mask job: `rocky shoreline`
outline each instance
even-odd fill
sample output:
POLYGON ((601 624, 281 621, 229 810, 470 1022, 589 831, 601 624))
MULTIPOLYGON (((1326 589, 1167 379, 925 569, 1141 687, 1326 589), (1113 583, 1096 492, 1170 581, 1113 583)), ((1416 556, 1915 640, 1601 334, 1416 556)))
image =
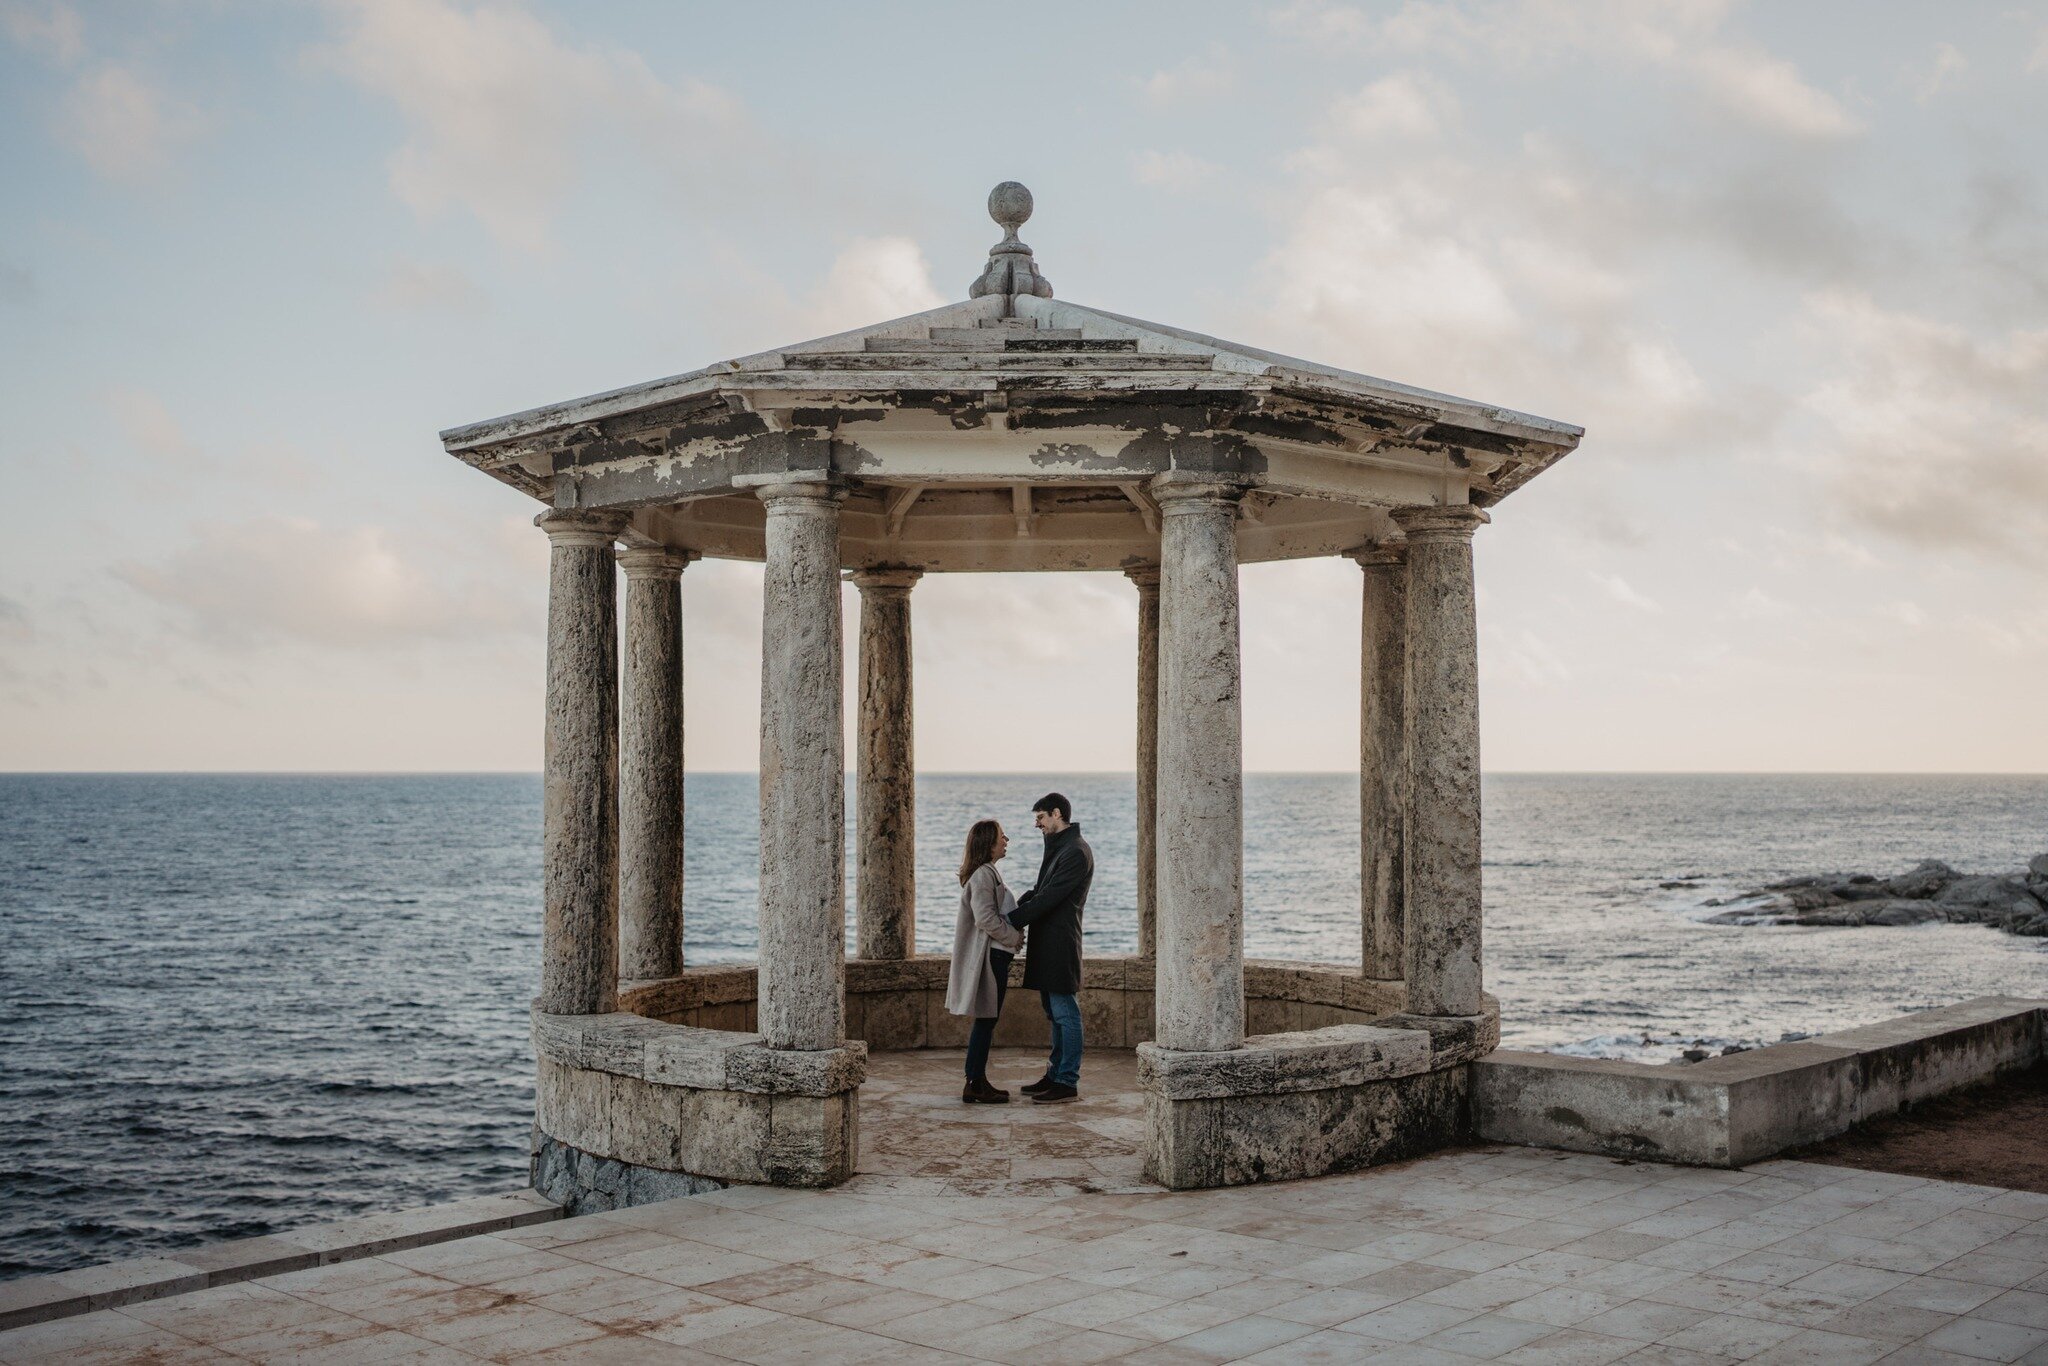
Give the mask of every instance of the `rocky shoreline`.
POLYGON ((2048 853, 2033 857, 2023 872, 1987 875, 1963 874, 1940 860, 1924 860, 1908 872, 1884 879, 1868 873, 1810 876, 1787 879, 1732 897, 1707 901, 1706 906, 1727 908, 1707 918, 1708 923, 1737 926, 1770 925, 1849 927, 1870 925, 1899 926, 1938 922, 1985 924, 2019 936, 2048 936, 2048 853))

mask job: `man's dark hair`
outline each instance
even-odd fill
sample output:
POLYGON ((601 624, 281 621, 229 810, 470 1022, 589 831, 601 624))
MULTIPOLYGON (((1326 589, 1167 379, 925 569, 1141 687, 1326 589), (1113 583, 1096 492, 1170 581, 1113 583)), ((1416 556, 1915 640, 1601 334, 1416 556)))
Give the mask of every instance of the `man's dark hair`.
POLYGON ((1047 812, 1057 814, 1062 822, 1071 822, 1071 805, 1065 796, 1054 791, 1039 799, 1032 808, 1033 812, 1047 812))

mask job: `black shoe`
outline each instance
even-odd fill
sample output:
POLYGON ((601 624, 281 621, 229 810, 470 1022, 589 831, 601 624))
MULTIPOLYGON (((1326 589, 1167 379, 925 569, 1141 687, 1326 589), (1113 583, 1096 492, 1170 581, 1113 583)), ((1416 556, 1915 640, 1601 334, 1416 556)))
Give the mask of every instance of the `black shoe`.
POLYGON ((1078 1098, 1078 1088, 1055 1082, 1051 1082, 1031 1095, 1034 1103, 1051 1104, 1069 1102, 1078 1098))
POLYGON ((1019 1088, 1025 1095, 1035 1095, 1056 1084, 1048 1073, 1036 1081, 1024 1085, 1019 1088))
POLYGON ((967 1081, 962 1094, 963 1103, 976 1104, 1007 1104, 1010 1100, 1010 1095, 1007 1091, 994 1087, 984 1079, 967 1081))

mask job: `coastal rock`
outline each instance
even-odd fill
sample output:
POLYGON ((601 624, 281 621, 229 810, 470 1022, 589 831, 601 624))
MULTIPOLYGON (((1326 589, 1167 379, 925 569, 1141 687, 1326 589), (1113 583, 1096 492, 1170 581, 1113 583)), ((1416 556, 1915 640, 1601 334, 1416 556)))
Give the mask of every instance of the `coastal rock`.
POLYGON ((2026 872, 2000 875, 1965 875, 1940 860, 1924 860, 1907 872, 1884 880, 1867 873, 1808 876, 1785 879, 1711 905, 1726 907, 1707 922, 1730 926, 1789 925, 1816 927, 1900 926, 1939 922, 1987 924, 2017 935, 2048 936, 2048 875, 2048 854, 2031 859, 2026 872))

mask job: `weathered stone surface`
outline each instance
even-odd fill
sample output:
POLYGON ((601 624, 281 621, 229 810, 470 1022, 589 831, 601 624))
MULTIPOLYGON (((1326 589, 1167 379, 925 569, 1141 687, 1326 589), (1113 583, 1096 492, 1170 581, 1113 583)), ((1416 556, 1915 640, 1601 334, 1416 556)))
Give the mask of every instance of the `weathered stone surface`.
POLYGON ((679 578, 690 557, 666 550, 631 550, 617 557, 625 573, 627 607, 620 748, 619 976, 633 981, 674 977, 683 967, 684 827, 684 741, 683 666, 679 578))
POLYGON ((565 1068, 618 1075, 664 1086, 824 1096, 856 1088, 865 1077, 866 1045, 857 1039, 828 1050, 776 1050, 768 1047, 761 1035, 671 1024, 620 1013, 598 1016, 552 1016, 535 1013, 534 1038, 537 1057, 565 1068))
POLYGON ((2040 1060, 2043 1002, 1994 996, 1821 1037, 1748 1051, 1684 1067, 1498 1051, 1474 1064, 1477 1132, 1490 1140, 1716 1166, 1744 1166, 1790 1147, 1820 1140, 1865 1120, 2040 1060))
POLYGON ((1156 785, 1158 746, 1160 571, 1156 565, 1127 569, 1125 573, 1138 591, 1135 803, 1136 807, 1136 905, 1138 957, 1150 958, 1156 953, 1156 842, 1157 820, 1156 785))
POLYGON ((905 959, 915 954, 916 854, 914 727, 910 590, 920 576, 917 570, 862 570, 852 577, 861 594, 859 657, 859 723, 857 727, 857 936, 859 957, 872 960, 905 959))
POLYGON ((542 885, 544 909, 540 1008, 555 1014, 604 1013, 617 1008, 618 716, 616 600, 613 542, 626 521, 619 512, 548 511, 535 519, 551 542, 543 803, 542 885))
POLYGON ((721 1090, 727 1086, 732 1056, 738 1051, 761 1048, 764 1042, 759 1034, 694 1028, 673 1027, 670 1031, 644 1041, 641 1077, 665 1085, 721 1090))
POLYGON ((1421 1015, 1406 1013, 1387 1014, 1374 1021, 1381 1028, 1420 1032, 1428 1036, 1432 1069, 1477 1060, 1499 1047, 1500 1017, 1497 1003, 1490 997, 1483 997, 1484 1010, 1479 1015, 1462 1017, 1421 1015))
POLYGON ((571 1215, 581 1215, 723 1189, 727 1183, 691 1174, 643 1168, 586 1153, 540 1132, 536 1134, 530 1167, 535 1190, 571 1215))
POLYGON ((767 508, 760 738, 759 1029, 772 1047, 798 1049, 832 1048, 843 1033, 844 890, 843 843, 834 833, 844 829, 841 635, 838 578, 838 507, 843 491, 822 482, 766 484, 758 493, 767 508))
POLYGON ((1237 566, 1234 526, 1240 490, 1170 474, 1152 482, 1161 517, 1160 660, 1158 765, 1156 1034, 1162 1046, 1202 1052, 1236 1047, 1243 1037, 1242 848, 1241 714, 1237 566))
POLYGON ((1348 1086, 1247 1097, 1176 1100, 1148 1091, 1146 1177, 1172 1189, 1189 1189, 1303 1178, 1408 1158, 1465 1140, 1471 1131, 1470 1068, 1459 1067, 1348 1086))
POLYGON ((1405 553, 1399 546, 1381 546, 1353 555, 1363 572, 1361 672, 1361 881, 1362 975, 1388 981, 1405 976, 1404 910, 1407 801, 1406 682, 1406 604, 1407 570, 1405 553))
POLYGON ((832 1186, 852 1177, 857 1140, 857 1100, 851 1095, 824 1096, 776 1096, 772 1102, 770 1139, 764 1161, 769 1181, 776 1185, 810 1187, 832 1186))
POLYGON ((1409 1010, 1417 1014, 1464 1016, 1480 1014, 1482 929, 1477 646, 1471 534, 1489 518, 1475 506, 1398 507, 1391 513, 1408 544, 1406 655, 1409 804, 1404 928, 1409 1010))
POLYGON ((845 970, 845 989, 849 994, 901 990, 944 990, 950 966, 950 956, 945 954, 929 954, 899 959, 848 959, 845 970))
POLYGON ((782 1096, 829 1097, 856 1089, 865 1078, 867 1049, 863 1041, 845 1041, 840 1047, 824 1050, 780 1050, 757 1044, 727 1052, 727 1088, 782 1096))
POLYGON ((1360 1085, 1370 1081, 1428 1070, 1434 1058, 1430 1037, 1424 1031, 1385 1028, 1360 1024, 1344 1024, 1296 1032, 1251 1036, 1236 1050, 1199 1052, 1169 1050, 1155 1043, 1138 1046, 1140 1086, 1173 1100, 1265 1095, 1360 1085))

